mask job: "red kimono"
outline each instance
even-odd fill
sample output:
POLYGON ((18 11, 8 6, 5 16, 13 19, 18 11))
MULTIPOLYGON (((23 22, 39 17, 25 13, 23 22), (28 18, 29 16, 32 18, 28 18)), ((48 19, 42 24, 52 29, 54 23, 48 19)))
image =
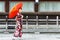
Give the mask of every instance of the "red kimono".
POLYGON ((15 33, 14 31, 14 36, 17 37, 21 37, 22 35, 22 21, 23 15, 21 13, 17 13, 16 19, 17 25, 15 33))

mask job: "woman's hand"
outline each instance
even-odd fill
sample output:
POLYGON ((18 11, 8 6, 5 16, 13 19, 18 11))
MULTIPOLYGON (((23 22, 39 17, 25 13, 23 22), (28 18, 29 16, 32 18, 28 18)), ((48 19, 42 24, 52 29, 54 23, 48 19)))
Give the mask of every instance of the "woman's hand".
POLYGON ((21 18, 23 19, 23 14, 21 18))

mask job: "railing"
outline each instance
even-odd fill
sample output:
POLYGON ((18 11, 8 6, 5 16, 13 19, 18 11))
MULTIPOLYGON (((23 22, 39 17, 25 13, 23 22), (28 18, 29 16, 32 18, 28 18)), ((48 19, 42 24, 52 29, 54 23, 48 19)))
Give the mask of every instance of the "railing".
MULTIPOLYGON (((59 19, 59 16, 55 16, 56 18, 53 18, 53 19, 49 18, 49 16, 43 16, 42 18, 41 16, 33 16, 33 17, 29 18, 29 16, 26 16, 26 18, 25 19, 23 19, 23 32, 24 30, 27 32, 29 29, 34 29, 32 31, 35 30, 35 31, 45 32, 45 31, 47 32, 47 30, 44 29, 48 29, 49 30, 49 29, 59 29, 60 28, 60 19, 59 19), (40 17, 40 18, 39 17, 40 17), (26 29, 26 30, 25 29, 26 29), (37 30, 36 29, 37 29, 37 30)), ((4 32, 4 31, 10 31, 10 32, 13 31, 13 33, 17 25, 15 19, 0 19, 0 28, 1 29, 0 32, 4 32)), ((52 31, 54 32, 55 30, 52 31)), ((30 31, 31 31, 31 30, 30 31)), ((58 30, 57 31, 58 31, 58 30)))

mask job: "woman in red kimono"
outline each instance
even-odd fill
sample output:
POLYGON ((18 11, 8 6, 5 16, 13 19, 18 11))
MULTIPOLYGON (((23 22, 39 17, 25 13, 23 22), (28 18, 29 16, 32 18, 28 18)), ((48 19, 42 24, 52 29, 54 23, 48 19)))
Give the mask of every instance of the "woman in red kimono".
POLYGON ((22 37, 22 23, 23 15, 21 14, 22 10, 22 8, 20 8, 19 11, 16 16, 16 20, 17 26, 15 31, 14 34, 15 37, 22 37))

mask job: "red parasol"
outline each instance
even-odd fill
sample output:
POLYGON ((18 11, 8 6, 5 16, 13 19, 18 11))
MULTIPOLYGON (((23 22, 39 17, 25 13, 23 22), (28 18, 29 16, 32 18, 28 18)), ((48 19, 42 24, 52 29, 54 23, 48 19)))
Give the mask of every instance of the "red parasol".
POLYGON ((18 3, 14 6, 13 7, 9 12, 9 14, 8 18, 14 18, 17 14, 20 8, 22 8, 23 4, 20 2, 18 3))

